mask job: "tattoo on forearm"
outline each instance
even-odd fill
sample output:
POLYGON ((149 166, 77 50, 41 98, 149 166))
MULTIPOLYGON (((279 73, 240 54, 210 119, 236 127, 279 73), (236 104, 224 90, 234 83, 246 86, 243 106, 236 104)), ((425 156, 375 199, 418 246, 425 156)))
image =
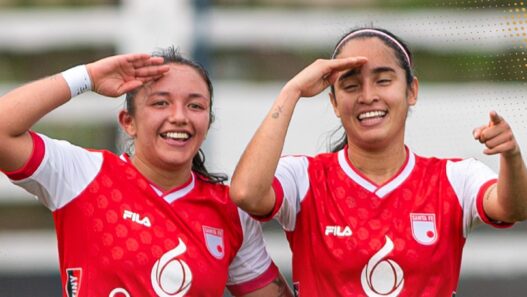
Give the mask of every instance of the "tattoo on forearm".
POLYGON ((497 184, 493 184, 487 192, 485 198, 485 200, 488 200, 490 197, 492 192, 495 191, 495 190, 497 186, 497 184))
POLYGON ((288 288, 286 283, 285 283, 281 277, 276 277, 278 278, 274 279, 272 283, 276 285, 278 289, 278 294, 277 296, 281 297, 285 297, 289 295, 287 294, 288 288))
POLYGON ((280 106, 279 105, 276 109, 271 115, 273 119, 277 119, 280 115, 282 112, 282 107, 280 106))

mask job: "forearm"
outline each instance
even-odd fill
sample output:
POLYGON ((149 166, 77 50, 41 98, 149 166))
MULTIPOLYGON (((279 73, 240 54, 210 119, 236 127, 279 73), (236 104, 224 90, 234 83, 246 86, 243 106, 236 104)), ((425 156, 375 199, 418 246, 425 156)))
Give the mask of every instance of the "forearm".
POLYGON ((69 100, 70 96, 70 91, 68 86, 62 75, 58 74, 22 86, 6 94, 0 98, 0 143, 0 169, 6 171, 11 171, 19 169, 28 159, 32 151, 32 141, 27 132, 38 120, 51 111, 69 100))
POLYGON ((500 156, 500 168, 497 189, 497 199, 503 212, 503 219, 510 222, 517 221, 521 221, 527 219, 527 169, 520 153, 516 155, 509 157, 500 156))
POLYGON ((3 115, 0 118, 0 130, 3 137, 17 137, 29 130, 38 120, 51 111, 66 102, 70 99, 70 91, 66 83, 61 74, 58 74, 53 76, 47 77, 20 87, 12 91, 1 97, 0 102, 0 113, 3 115))
POLYGON ((274 196, 271 187, 274 176, 283 148, 288 127, 296 104, 300 96, 297 92, 285 87, 281 92, 269 112, 251 140, 241 158, 234 172, 231 183, 231 198, 244 210, 255 215, 266 215, 271 211, 274 205, 274 196))

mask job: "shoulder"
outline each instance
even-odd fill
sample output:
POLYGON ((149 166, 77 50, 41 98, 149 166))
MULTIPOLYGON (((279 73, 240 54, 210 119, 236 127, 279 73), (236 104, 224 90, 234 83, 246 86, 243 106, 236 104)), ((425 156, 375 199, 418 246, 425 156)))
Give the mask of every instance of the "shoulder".
POLYGON ((281 157, 280 162, 281 164, 286 163, 284 164, 293 163, 302 163, 306 165, 313 166, 325 166, 323 167, 332 166, 338 164, 338 153, 321 153, 314 156, 302 155, 285 155, 281 157))
POLYGON ((444 157, 426 156, 422 156, 414 153, 416 166, 419 167, 432 167, 437 166, 444 167, 449 163, 454 163, 459 162, 464 160, 465 159, 454 157, 444 157))

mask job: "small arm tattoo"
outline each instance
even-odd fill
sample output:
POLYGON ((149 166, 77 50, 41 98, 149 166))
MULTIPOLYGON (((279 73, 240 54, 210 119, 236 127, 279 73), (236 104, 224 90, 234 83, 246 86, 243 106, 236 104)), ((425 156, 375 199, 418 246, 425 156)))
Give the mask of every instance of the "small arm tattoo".
POLYGON ((277 119, 280 115, 282 112, 282 107, 280 106, 279 105, 276 109, 271 115, 273 119, 277 119))
POLYGON ((497 184, 493 184, 490 188, 486 193, 485 200, 488 200, 490 197, 492 192, 496 190, 497 184))
POLYGON ((285 297, 290 296, 290 292, 288 287, 284 280, 279 276, 278 277, 274 279, 272 283, 278 287, 278 294, 277 296, 281 297, 285 297))

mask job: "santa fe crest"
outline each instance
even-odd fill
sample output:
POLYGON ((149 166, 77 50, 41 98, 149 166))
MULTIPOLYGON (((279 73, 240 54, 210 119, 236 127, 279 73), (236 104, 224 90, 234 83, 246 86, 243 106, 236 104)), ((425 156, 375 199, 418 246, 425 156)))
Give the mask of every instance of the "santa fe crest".
POLYGON ((413 238, 419 243, 425 245, 429 245, 433 244, 437 241, 438 235, 437 231, 436 224, 435 214, 431 213, 410 213, 410 218, 413 238))
POLYGON ((211 255, 218 259, 223 259, 224 255, 224 236, 223 238, 224 231, 223 229, 215 228, 207 226, 202 226, 203 230, 205 241, 207 248, 211 255))

